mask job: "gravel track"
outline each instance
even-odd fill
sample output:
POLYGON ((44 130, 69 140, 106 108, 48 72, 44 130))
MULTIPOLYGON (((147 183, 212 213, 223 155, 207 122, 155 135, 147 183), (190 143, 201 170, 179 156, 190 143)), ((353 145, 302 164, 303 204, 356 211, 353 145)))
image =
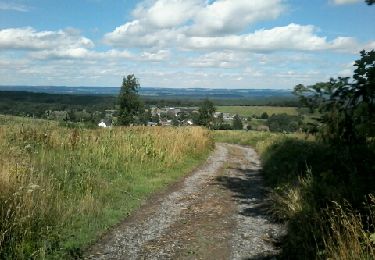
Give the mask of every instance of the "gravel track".
POLYGON ((253 149, 236 145, 217 143, 214 151, 204 165, 200 167, 179 183, 173 186, 165 193, 149 201, 129 218, 106 235, 86 252, 85 259, 232 259, 262 259, 276 257, 279 251, 274 244, 284 232, 284 227, 271 222, 264 210, 263 202, 264 198, 262 179, 259 172, 260 168, 259 158, 253 149))

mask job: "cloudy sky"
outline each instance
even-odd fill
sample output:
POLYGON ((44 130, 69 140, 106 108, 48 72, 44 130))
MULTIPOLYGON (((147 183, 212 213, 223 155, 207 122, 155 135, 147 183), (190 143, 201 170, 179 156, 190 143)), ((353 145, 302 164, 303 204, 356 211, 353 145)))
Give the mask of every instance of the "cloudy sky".
POLYGON ((141 86, 158 87, 252 88, 292 89, 298 83, 309 84, 327 80, 331 77, 352 75, 353 61, 359 57, 358 51, 375 49, 375 6, 367 6, 363 0, 154 0, 0 0, 0 85, 116 86, 120 86, 123 75, 134 74, 140 79, 141 86))

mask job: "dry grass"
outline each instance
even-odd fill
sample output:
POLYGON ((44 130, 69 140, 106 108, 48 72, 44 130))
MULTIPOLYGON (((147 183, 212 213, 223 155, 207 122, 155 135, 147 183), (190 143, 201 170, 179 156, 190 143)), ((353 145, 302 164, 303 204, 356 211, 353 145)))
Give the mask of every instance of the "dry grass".
POLYGON ((326 235, 324 237, 324 245, 325 247, 324 254, 327 259, 356 259, 360 260, 365 259, 375 259, 375 197, 371 194, 365 204, 366 215, 362 214, 352 209, 350 205, 346 203, 343 206, 336 202, 333 202, 333 206, 327 209, 325 212, 328 217, 328 226, 323 226, 322 228, 326 235))
POLYGON ((207 154, 212 145, 208 131, 201 128, 185 128, 137 127, 90 130, 84 129, 70 129, 57 126, 54 122, 40 120, 36 121, 17 118, 0 116, 0 258, 12 259, 41 258, 60 254, 73 257, 79 256, 81 248, 105 229, 114 224, 133 210, 151 193, 186 173, 201 161, 207 154))
POLYGON ((267 196, 267 203, 269 207, 269 211, 273 216, 277 220, 285 221, 291 219, 304 210, 306 210, 306 206, 309 202, 306 199, 306 192, 310 189, 312 182, 312 176, 313 175, 309 174, 305 177, 299 177, 297 183, 293 185, 289 184, 281 187, 277 187, 273 189, 269 189, 267 196))
POLYGON ((325 208, 333 199, 343 201, 344 195, 339 192, 345 190, 342 183, 338 181, 332 182, 329 178, 330 169, 325 169, 327 148, 314 147, 315 142, 286 142, 292 138, 305 139, 304 135, 299 134, 289 135, 250 131, 214 131, 215 140, 222 142, 236 143, 254 146, 263 159, 265 180, 271 180, 272 187, 268 193, 268 203, 271 214, 278 220, 287 221, 288 235, 284 243, 284 257, 294 259, 293 256, 298 259, 375 259, 375 196, 370 194, 363 207, 352 208, 349 203, 333 202, 332 206, 325 208), (297 162, 302 160, 307 169, 303 172, 297 170, 298 166, 297 162), (313 174, 312 170, 317 170, 322 163, 322 171, 313 174), (314 165, 306 163, 308 158, 314 165), (324 196, 331 196, 335 193, 335 196, 328 198, 324 196))

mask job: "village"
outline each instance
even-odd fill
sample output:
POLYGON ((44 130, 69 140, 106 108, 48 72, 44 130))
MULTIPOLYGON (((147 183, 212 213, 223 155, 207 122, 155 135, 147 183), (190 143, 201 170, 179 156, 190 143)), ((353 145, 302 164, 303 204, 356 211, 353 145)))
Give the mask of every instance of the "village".
MULTIPOLYGON (((199 112, 198 107, 168 107, 160 108, 156 106, 152 106, 144 111, 147 116, 147 126, 190 126, 197 125, 195 118, 197 118, 199 112)), ((97 126, 104 128, 109 127, 113 125, 116 119, 117 110, 105 110, 105 118, 101 119, 97 126)), ((218 118, 222 115, 223 120, 229 123, 233 120, 234 116, 229 113, 225 113, 215 112, 213 115, 214 118, 218 118)))

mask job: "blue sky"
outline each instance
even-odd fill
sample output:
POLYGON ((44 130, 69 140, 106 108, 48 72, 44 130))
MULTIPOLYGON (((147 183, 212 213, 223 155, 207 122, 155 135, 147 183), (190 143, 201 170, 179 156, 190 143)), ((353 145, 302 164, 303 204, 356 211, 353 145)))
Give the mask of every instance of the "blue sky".
POLYGON ((319 81, 327 81, 330 77, 351 76, 353 69, 352 62, 359 57, 358 51, 375 49, 375 6, 367 6, 363 0, 158 0, 131 1, 123 0, 0 0, 0 85, 119 86, 124 75, 135 74, 142 86, 159 87, 253 88, 292 89, 297 83, 312 84, 319 81))

